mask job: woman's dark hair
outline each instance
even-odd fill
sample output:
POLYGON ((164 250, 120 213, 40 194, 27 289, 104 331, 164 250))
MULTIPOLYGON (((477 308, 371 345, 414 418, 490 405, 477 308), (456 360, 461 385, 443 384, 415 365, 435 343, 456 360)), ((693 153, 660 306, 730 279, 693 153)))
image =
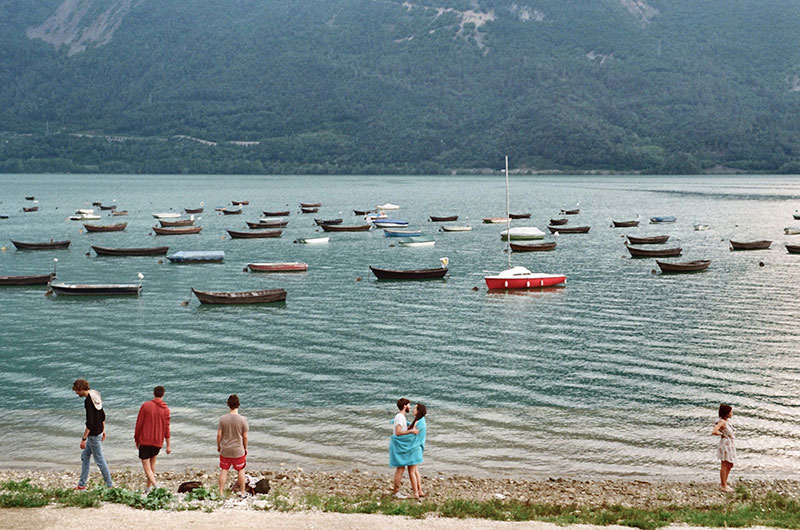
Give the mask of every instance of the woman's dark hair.
POLYGON ((719 409, 719 417, 721 418, 725 418, 731 413, 732 409, 733 408, 729 405, 725 404, 720 404, 719 409))
POLYGON ((235 409, 239 408, 240 404, 240 400, 236 394, 232 394, 228 397, 227 402, 227 404, 230 409, 235 409))
POLYGON ((413 429, 418 420, 422 419, 427 413, 425 405, 421 403, 416 403, 417 411, 414 419, 408 429, 409 430, 413 429))

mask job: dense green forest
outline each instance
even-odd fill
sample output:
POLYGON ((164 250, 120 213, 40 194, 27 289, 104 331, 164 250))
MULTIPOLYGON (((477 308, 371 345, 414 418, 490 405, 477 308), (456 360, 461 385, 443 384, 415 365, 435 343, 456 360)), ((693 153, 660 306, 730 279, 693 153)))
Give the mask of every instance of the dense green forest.
POLYGON ((155 0, 0 0, 0 172, 267 173, 450 173, 496 168, 507 153, 516 167, 535 170, 697 173, 722 167, 751 172, 800 173, 800 3, 793 0, 429 0, 252 0, 163 2, 155 0))

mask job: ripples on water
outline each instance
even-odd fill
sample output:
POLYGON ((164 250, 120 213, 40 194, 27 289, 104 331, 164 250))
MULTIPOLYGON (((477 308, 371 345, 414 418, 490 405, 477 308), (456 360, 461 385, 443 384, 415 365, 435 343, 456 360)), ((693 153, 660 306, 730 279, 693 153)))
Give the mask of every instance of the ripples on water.
POLYGON ((499 226, 480 225, 480 217, 502 215, 505 209, 502 177, 156 177, 3 175, 0 212, 13 215, 0 223, 0 274, 46 273, 57 256, 59 280, 70 282, 135 282, 137 271, 146 275, 140 299, 69 299, 45 296, 40 288, 2 288, 0 387, 0 466, 77 466, 83 404, 70 390, 73 379, 84 376, 103 393, 109 412, 108 459, 115 465, 136 465, 131 433, 138 405, 156 384, 164 384, 172 411, 175 453, 163 460, 166 465, 214 466, 214 431, 227 394, 237 392, 252 426, 250 460, 264 467, 281 463, 326 469, 384 467, 393 402, 401 395, 428 403, 430 432, 425 467, 430 471, 522 475, 715 476, 715 439, 709 435, 719 401, 733 403, 741 474, 775 476, 800 471, 800 378, 797 281, 800 258, 785 253, 783 227, 795 224, 790 214, 800 206, 800 182, 783 177, 512 177, 512 211, 533 211, 533 219, 514 223, 542 228, 564 208, 580 203, 581 215, 570 217, 570 225, 592 225, 589 235, 561 235, 555 252, 513 255, 514 263, 538 271, 567 273, 567 287, 539 292, 487 294, 482 276, 506 268, 499 226), (396 248, 379 232, 331 235, 331 244, 317 248, 291 244, 294 238, 314 234, 313 215, 298 214, 299 201, 323 201, 318 217, 357 222, 351 211, 390 201, 403 207, 392 214, 436 237, 436 249, 396 248), (655 260, 630 260, 621 238, 625 234, 667 234, 685 250, 682 259, 713 259, 708 272, 686 276, 654 275, 655 260), (149 258, 101 258, 84 255, 92 244, 111 246, 170 246, 170 250, 226 250, 225 264, 177 266, 149 258), (290 295, 285 306, 202 307, 189 294, 192 287, 213 290, 285 287, 290 295), (79 234, 81 224, 64 219, 87 202, 113 200, 131 212, 125 233, 79 234), (193 206, 205 202, 201 236, 150 237, 151 212, 193 206), (224 231, 287 204, 291 207, 290 225, 279 240, 229 240, 224 231), (445 281, 377 283, 367 265, 403 268, 436 266, 440 256, 450 256, 451 273, 445 281), (242 273, 248 261, 308 261, 308 274, 275 275, 242 273), (16 252, 9 239, 42 240, 64 236, 74 241, 69 251, 16 252), (428 216, 454 213, 474 230, 467 233, 437 233, 428 216), (774 239, 770 252, 729 252, 729 239, 774 239), (243 216, 223 217, 212 210, 233 200, 250 199, 243 216), (634 229, 610 229, 610 221, 634 218, 641 213, 643 225, 634 229), (37 195, 41 212, 21 214, 25 195, 37 195), (646 225, 653 215, 676 215, 675 225, 646 225), (708 232, 692 231, 699 221, 712 225, 708 232))

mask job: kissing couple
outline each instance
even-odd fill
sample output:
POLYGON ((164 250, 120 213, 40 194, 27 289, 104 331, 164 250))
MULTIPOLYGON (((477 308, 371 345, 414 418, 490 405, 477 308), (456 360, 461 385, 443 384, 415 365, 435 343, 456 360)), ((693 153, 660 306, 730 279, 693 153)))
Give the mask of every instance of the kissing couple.
POLYGON ((395 469, 392 495, 402 500, 409 497, 400 491, 401 482, 405 469, 407 468, 413 492, 413 497, 418 500, 426 495, 422 491, 418 465, 422 463, 426 437, 426 407, 419 402, 414 406, 412 412, 410 401, 404 397, 397 401, 398 412, 392 421, 392 434, 389 447, 389 465, 395 469), (415 417, 409 425, 406 416, 411 411, 415 417))

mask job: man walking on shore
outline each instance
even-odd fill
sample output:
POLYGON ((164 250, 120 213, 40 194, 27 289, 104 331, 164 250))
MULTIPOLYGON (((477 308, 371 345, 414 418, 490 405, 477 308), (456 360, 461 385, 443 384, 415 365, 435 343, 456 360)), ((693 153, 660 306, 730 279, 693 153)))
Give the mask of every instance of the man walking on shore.
POLYGON ((80 446, 82 450, 81 458, 82 464, 81 475, 76 489, 85 491, 88 478, 90 457, 94 457, 95 462, 102 474, 107 487, 113 487, 112 478, 103 454, 101 442, 106 439, 105 424, 106 416, 102 406, 102 399, 100 393, 96 390, 91 390, 88 381, 78 378, 74 383, 72 389, 79 396, 85 398, 84 404, 86 415, 85 429, 81 439, 80 446))
POLYGON ((164 440, 166 440, 166 453, 171 454, 170 431, 170 412, 168 406, 162 399, 165 393, 164 386, 156 386, 153 391, 154 399, 146 402, 141 405, 136 422, 134 438, 147 480, 145 494, 158 487, 155 476, 156 459, 163 445, 164 440))

